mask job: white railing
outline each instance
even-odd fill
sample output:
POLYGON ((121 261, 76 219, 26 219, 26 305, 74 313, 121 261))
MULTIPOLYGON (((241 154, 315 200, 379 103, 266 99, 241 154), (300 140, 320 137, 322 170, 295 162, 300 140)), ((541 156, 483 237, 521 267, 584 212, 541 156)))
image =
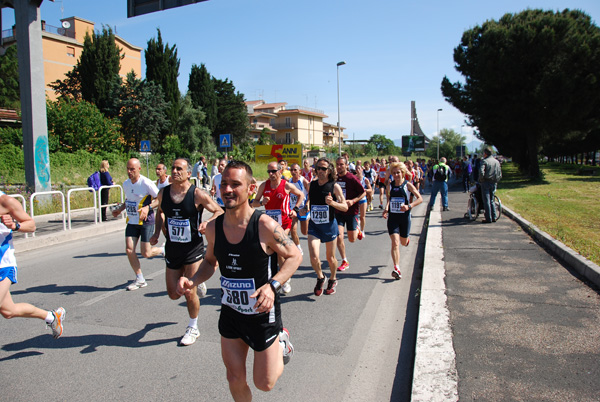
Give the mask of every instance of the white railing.
MULTIPOLYGON (((114 184, 116 185, 104 185, 100 187, 97 193, 98 206, 97 211, 98 221, 101 221, 100 214, 102 206, 103 207, 109 207, 118 205, 118 203, 115 203, 101 204, 101 190, 106 189, 115 188, 119 188, 120 190, 120 194, 121 204, 125 203, 124 202, 124 191, 121 185, 120 185, 114 184)), ((121 213, 124 217, 125 212, 121 213)))
POLYGON ((92 188, 77 188, 68 190, 67 195, 67 207, 68 225, 68 229, 71 230, 71 217, 72 213, 71 206, 71 193, 79 191, 88 191, 93 192, 93 197, 94 204, 93 208, 90 207, 74 209, 78 211, 89 210, 93 209, 94 213, 94 223, 96 224, 98 223, 97 212, 96 190, 92 188))
MULTIPOLYGON (((60 194, 61 196, 62 205, 63 223, 63 230, 67 231, 66 223, 65 202, 65 198, 64 194, 60 191, 47 191, 45 192, 34 192, 30 197, 30 215, 33 219, 35 215, 34 212, 34 198, 39 195, 43 195, 60 194)), ((35 231, 31 236, 35 237, 35 231)), ((88 189, 89 191, 89 188, 85 188, 88 189)))
MULTIPOLYGON (((21 203, 24 211, 26 212, 27 211, 26 206, 26 201, 25 197, 19 194, 6 194, 9 196, 15 198, 21 199, 21 203)), ((30 235, 27 233, 25 233, 25 236, 26 238, 30 235)))

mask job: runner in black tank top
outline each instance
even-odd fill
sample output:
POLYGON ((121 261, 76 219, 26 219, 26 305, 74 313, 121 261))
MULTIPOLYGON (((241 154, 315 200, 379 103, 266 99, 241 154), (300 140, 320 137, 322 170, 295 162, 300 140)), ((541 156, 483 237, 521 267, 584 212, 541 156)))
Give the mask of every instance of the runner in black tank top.
POLYGON ((223 230, 223 215, 217 218, 215 228, 215 239, 214 254, 218 261, 221 275, 221 297, 222 308, 219 323, 219 330, 222 336, 231 339, 240 338, 255 350, 264 350, 273 343, 283 327, 281 318, 279 293, 275 293, 275 300, 271 310, 259 314, 254 308, 256 301, 250 297, 257 289, 266 284, 277 272, 276 252, 269 255, 264 251, 260 242, 258 225, 260 217, 264 213, 255 210, 249 221, 243 238, 239 243, 233 244, 228 241, 223 230), (255 324, 260 324, 262 331, 257 331, 253 328, 255 324))
POLYGON ((194 193, 196 189, 196 185, 191 185, 186 194, 182 202, 178 203, 173 202, 170 192, 170 186, 166 186, 162 196, 161 209, 165 215, 166 235, 166 241, 165 250, 166 256, 165 260, 168 268, 179 269, 182 265, 192 263, 203 258, 204 254, 204 242, 202 236, 198 231, 204 209, 201 204, 197 209, 194 200, 194 193))
POLYGON ((391 254, 394 267, 391 276, 398 280, 402 278, 399 266, 400 256, 400 245, 409 246, 409 241, 410 225, 411 221, 410 217, 412 208, 422 202, 422 197, 416 189, 414 185, 405 179, 408 169, 404 163, 400 162, 395 162, 390 165, 390 180, 386 187, 387 197, 386 206, 383 212, 383 218, 388 219, 387 225, 391 243, 391 254), (411 203, 409 198, 411 193, 415 196, 411 203))
MULTIPOLYGON (((167 292, 171 299, 176 300, 182 297, 177 291, 178 280, 183 276, 193 276, 197 271, 204 256, 204 241, 201 233, 205 230, 206 222, 202 222, 202 214, 205 209, 213 214, 210 221, 224 212, 210 196, 207 192, 200 190, 190 183, 191 167, 188 161, 180 158, 175 160, 172 165, 171 172, 172 184, 160 190, 157 197, 159 204, 154 234, 150 240, 151 244, 157 244, 162 228, 166 227, 165 234, 167 241, 165 247, 165 259, 167 267, 165 276, 167 292), (166 222, 163 227, 163 216, 166 222)), ((198 324, 197 324, 200 305, 199 298, 205 296, 207 292, 206 285, 201 282, 197 289, 185 295, 189 319, 185 334, 180 341, 180 345, 190 345, 194 343, 199 335, 198 324)))
MULTIPOLYGON (((317 179, 311 182, 309 190, 310 218, 308 232, 308 241, 311 264, 317 275, 317 283, 314 289, 314 294, 319 297, 323 292, 323 287, 326 277, 322 272, 319 254, 320 244, 333 242, 338 236, 338 224, 335 218, 335 211, 347 211, 348 207, 341 188, 335 181, 335 173, 331 162, 325 158, 320 158, 315 165, 317 179)), ((335 248, 327 245, 327 259, 331 274, 327 286, 326 294, 334 294, 337 283, 336 277, 337 261, 335 254, 335 248)))
POLYGON ((299 250, 274 220, 254 210, 248 203, 248 197, 253 191, 255 186, 252 182, 252 169, 243 161, 231 161, 222 173, 221 192, 226 214, 208 224, 205 234, 207 245, 205 257, 196 274, 191 277, 183 277, 179 280, 178 293, 189 294, 194 285, 210 278, 219 266, 221 271, 222 305, 219 321, 219 331, 221 335, 221 354, 226 367, 230 390, 234 400, 251 400, 253 394, 247 383, 246 362, 249 348, 254 349, 253 377, 255 386, 262 391, 272 390, 283 371, 283 366, 293 353, 288 331, 281 324, 279 300, 277 294, 281 289, 281 284, 288 280, 298 267, 302 260, 299 250), (277 272, 276 255, 283 257, 283 263, 277 272))

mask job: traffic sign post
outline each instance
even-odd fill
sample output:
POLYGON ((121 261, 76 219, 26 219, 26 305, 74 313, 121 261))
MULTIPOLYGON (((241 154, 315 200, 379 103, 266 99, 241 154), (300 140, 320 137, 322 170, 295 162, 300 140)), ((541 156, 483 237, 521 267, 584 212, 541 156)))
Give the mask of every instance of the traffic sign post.
POLYGON ((221 148, 225 148, 226 152, 228 148, 232 147, 231 138, 231 134, 221 134, 219 137, 219 147, 221 148))
POLYGON ((140 151, 141 153, 145 153, 146 157, 147 171, 147 177, 149 177, 149 165, 148 156, 151 152, 151 145, 150 140, 144 140, 140 141, 140 151))

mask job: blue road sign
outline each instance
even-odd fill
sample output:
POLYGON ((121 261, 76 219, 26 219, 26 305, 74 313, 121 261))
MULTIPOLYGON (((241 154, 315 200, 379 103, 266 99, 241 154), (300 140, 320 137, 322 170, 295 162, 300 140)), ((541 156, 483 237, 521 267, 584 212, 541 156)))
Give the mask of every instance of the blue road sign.
POLYGON ((221 134, 219 138, 219 143, 221 148, 227 148, 231 147, 231 135, 229 134, 221 134))
POLYGON ((150 140, 142 140, 140 143, 140 152, 151 152, 150 140))

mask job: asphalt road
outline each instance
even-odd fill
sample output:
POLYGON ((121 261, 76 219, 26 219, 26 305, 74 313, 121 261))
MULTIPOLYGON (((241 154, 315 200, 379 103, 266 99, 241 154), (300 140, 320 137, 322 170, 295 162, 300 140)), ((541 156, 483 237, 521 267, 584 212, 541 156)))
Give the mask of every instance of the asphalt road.
MULTIPOLYGON (((183 300, 171 301, 166 294, 164 279, 164 262, 159 258, 142 261, 142 268, 150 286, 133 292, 123 290, 134 275, 125 257, 123 231, 17 254, 19 269, 19 283, 10 287, 15 302, 30 302, 46 310, 62 306, 67 310, 64 335, 58 340, 54 340, 42 321, 25 319, 3 320, 0 329, 0 371, 3 382, 0 400, 20 401, 49 400, 84 400, 88 401, 123 400, 204 400, 231 401, 220 353, 220 338, 217 327, 220 292, 217 273, 208 282, 208 295, 202 300, 199 320, 200 338, 190 347, 177 346, 187 324, 187 311, 183 300)), ((346 239, 350 270, 340 274, 336 295, 315 297, 312 292, 316 279, 306 254, 292 281, 292 292, 282 300, 284 325, 289 329, 296 352, 273 391, 264 393, 251 386, 257 401, 342 401, 351 400, 374 401, 410 399, 421 265, 424 241, 421 237, 426 206, 425 202, 414 209, 410 247, 401 249, 402 281, 394 281, 391 277, 390 243, 385 224, 378 209, 368 213, 365 239, 350 246, 346 239)), ((250 385, 252 357, 248 357, 248 375, 250 385)), ((324 245, 320 254, 325 267, 324 245)))

